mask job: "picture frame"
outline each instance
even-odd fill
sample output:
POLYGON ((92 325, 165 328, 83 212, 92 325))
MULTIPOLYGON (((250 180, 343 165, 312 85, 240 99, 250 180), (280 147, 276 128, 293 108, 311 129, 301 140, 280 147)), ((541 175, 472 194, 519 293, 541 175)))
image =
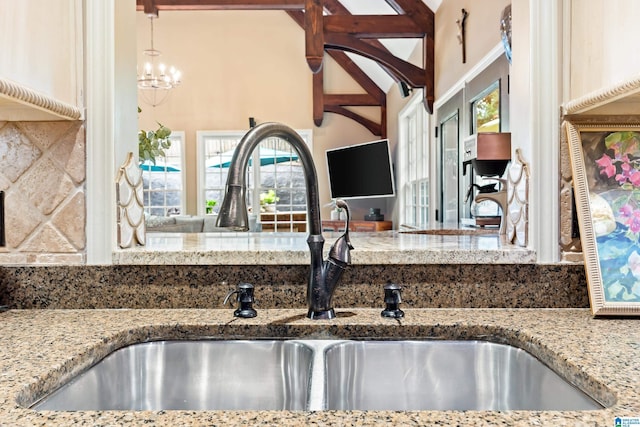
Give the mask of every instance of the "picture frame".
POLYGON ((565 121, 563 125, 569 148, 576 209, 586 273, 591 311, 594 316, 640 316, 640 124, 636 121, 624 121, 612 122, 610 116, 607 120, 565 121))

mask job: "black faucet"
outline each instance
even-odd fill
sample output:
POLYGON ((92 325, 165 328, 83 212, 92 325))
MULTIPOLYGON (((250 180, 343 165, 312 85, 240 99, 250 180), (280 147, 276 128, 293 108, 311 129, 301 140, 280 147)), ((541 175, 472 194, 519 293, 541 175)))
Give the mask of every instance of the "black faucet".
POLYGON ((328 260, 322 261, 324 238, 321 233, 321 221, 317 174, 311 152, 302 138, 292 129, 285 125, 277 123, 264 123, 254 127, 242 138, 235 151, 230 164, 226 187, 225 196, 221 205, 216 225, 240 231, 247 231, 249 227, 245 193, 246 189, 245 176, 251 154, 262 140, 272 137, 278 137, 290 143, 298 154, 304 170, 307 196, 307 210, 309 233, 307 240, 311 255, 307 294, 308 310, 307 317, 313 319, 331 319, 335 317, 335 312, 332 306, 333 293, 347 265, 351 262, 350 251, 353 247, 350 242, 348 232, 349 212, 347 204, 341 200, 336 201, 337 206, 347 210, 347 225, 345 233, 330 248, 328 260))

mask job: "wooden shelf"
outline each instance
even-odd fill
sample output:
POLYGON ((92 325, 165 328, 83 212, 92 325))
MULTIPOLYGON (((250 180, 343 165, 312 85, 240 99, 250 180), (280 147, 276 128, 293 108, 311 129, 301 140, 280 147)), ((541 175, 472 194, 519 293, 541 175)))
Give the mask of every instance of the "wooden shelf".
POLYGON ((290 231, 299 232, 306 232, 307 228, 307 217, 306 212, 262 212, 260 215, 260 221, 262 224, 262 231, 276 231, 275 226, 277 222, 277 231, 282 232, 290 231))
MULTIPOLYGON (((367 221, 351 220, 349 224, 349 230, 353 232, 375 232, 392 230, 393 221, 367 221)), ((335 231, 337 232, 344 231, 345 221, 339 220, 322 220, 322 227, 323 231, 335 231)))

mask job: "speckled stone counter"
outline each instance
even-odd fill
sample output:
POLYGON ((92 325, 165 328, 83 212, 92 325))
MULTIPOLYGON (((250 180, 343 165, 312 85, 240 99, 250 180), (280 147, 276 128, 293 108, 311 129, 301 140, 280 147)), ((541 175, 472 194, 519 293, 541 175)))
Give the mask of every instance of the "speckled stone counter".
POLYGON ((261 310, 255 319, 237 319, 232 316, 232 310, 162 309, 156 310, 13 310, 0 314, 0 424, 16 426, 55 425, 164 425, 168 426, 201 425, 386 425, 533 426, 612 426, 615 416, 640 416, 640 319, 593 319, 587 309, 407 309, 405 318, 399 321, 381 318, 379 309, 338 309, 338 318, 330 321, 312 321, 305 318, 303 310, 261 310), (591 411, 420 411, 402 412, 366 411, 142 411, 138 412, 118 411, 39 412, 26 408, 36 399, 115 349, 137 342, 162 339, 195 339, 200 337, 221 338, 392 338, 484 339, 507 343, 527 350, 605 405, 606 409, 591 411))
MULTIPOLYGON (((0 304, 22 309, 133 308, 223 308, 224 297, 242 281, 255 285, 255 293, 259 308, 306 308, 306 289, 310 266, 303 265, 113 265, 106 266, 0 266, 0 304)), ((590 307, 584 266, 572 264, 401 264, 395 265, 381 264, 377 265, 352 265, 345 272, 335 292, 334 301, 337 308, 354 307, 383 307, 383 285, 389 280, 402 286, 403 308, 527 308, 544 307, 549 308, 590 307)))
MULTIPOLYGON (((113 253, 113 264, 171 265, 176 264, 203 265, 304 265, 309 263, 309 250, 306 242, 307 233, 148 233, 146 247, 118 250, 113 253)), ((506 243, 503 236, 483 233, 473 234, 413 234, 390 231, 374 233, 351 233, 350 238, 355 249, 351 252, 353 264, 484 264, 488 263, 509 264, 533 263, 536 259, 534 251, 506 243)), ((325 253, 340 234, 336 233, 325 233, 325 253)))

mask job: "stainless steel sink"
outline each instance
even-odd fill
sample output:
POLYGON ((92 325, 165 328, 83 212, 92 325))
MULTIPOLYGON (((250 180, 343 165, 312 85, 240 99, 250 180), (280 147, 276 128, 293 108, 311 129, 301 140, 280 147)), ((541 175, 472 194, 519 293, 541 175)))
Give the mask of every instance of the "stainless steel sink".
POLYGON ((348 341, 329 346, 325 351, 326 385, 326 409, 331 410, 577 410, 602 409, 601 405, 567 382, 538 360, 523 350, 511 346, 481 341, 348 341))
POLYGON ((200 340, 196 341, 162 341, 131 345, 116 351, 59 389, 31 406, 37 410, 306 410, 569 410, 602 409, 601 405, 563 379, 528 353, 515 347, 481 341, 347 341, 343 340, 239 341, 200 340))
POLYGON ((32 407, 37 410, 168 410, 172 409, 193 410, 305 410, 307 405, 313 355, 313 350, 300 342, 288 341, 225 341, 201 340, 197 341, 165 341, 136 344, 116 351, 66 385, 32 407))

